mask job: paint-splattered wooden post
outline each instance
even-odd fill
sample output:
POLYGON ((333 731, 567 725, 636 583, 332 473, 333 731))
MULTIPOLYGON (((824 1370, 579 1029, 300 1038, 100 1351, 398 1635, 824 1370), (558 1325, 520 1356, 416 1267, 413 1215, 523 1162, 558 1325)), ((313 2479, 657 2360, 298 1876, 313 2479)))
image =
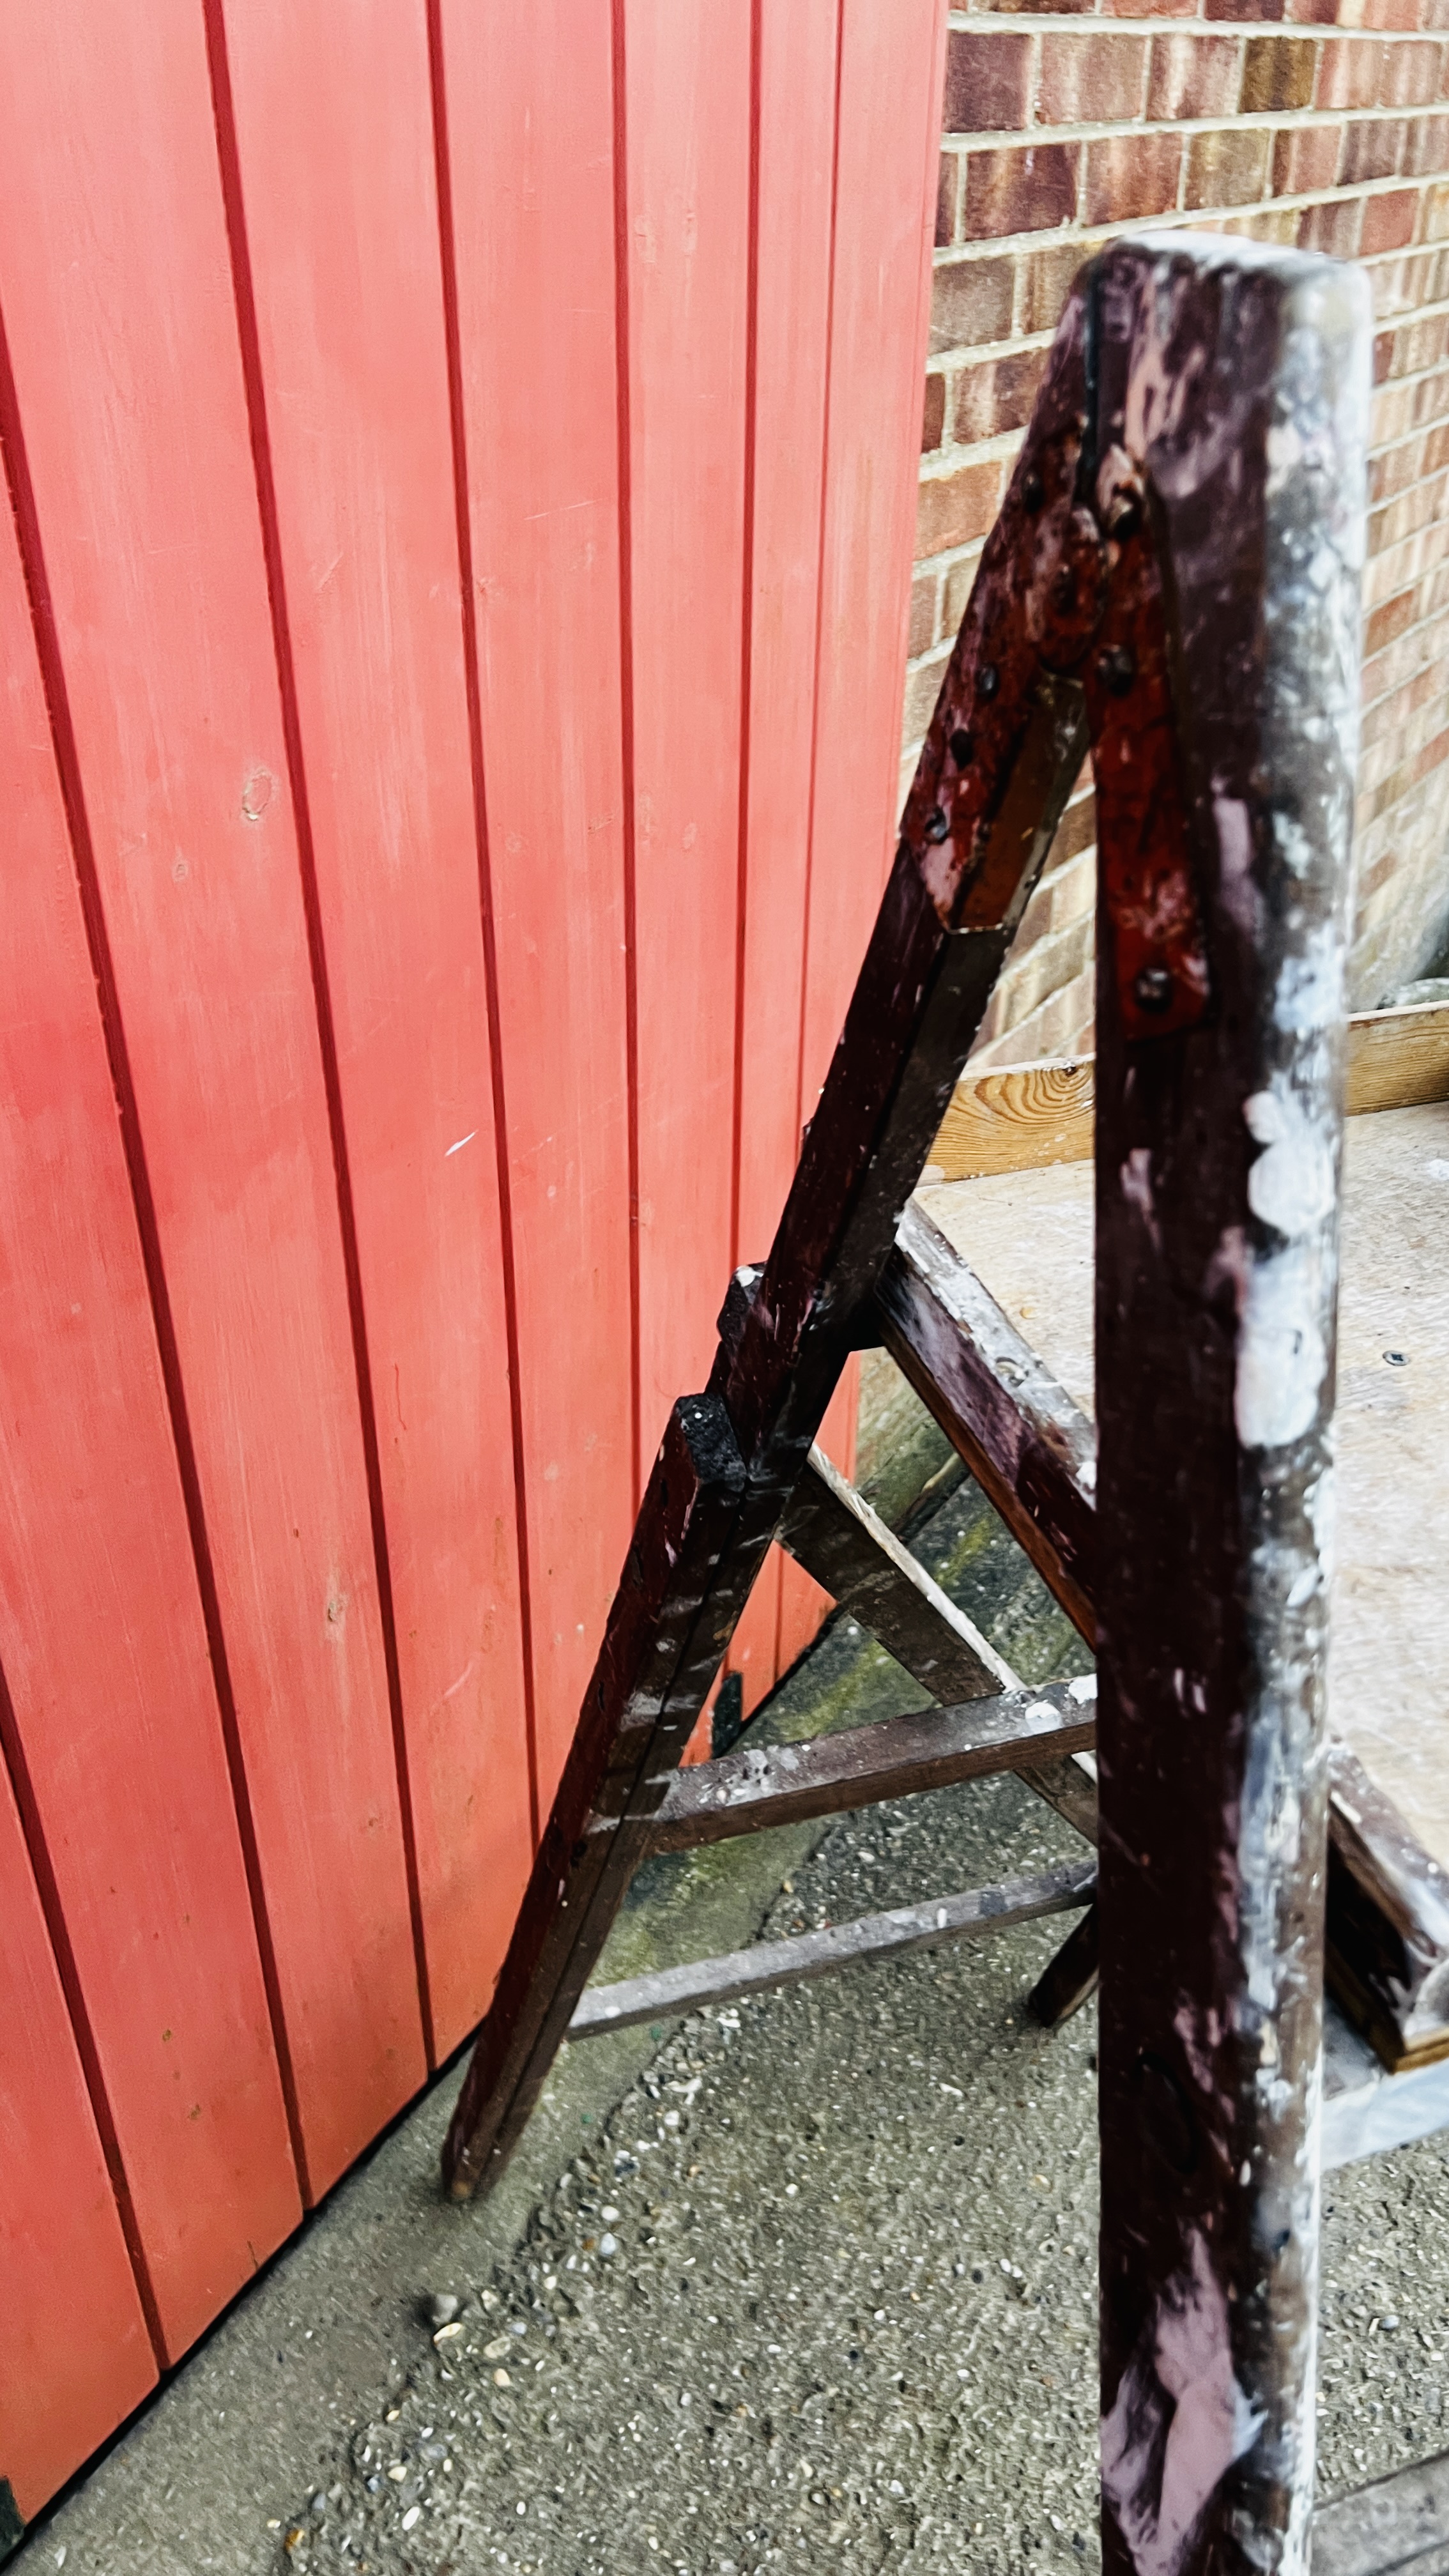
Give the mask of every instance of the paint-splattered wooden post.
POLYGON ((1096 277, 1090 338, 1096 395, 1095 503, 1116 549, 1106 617, 1088 667, 1101 847, 1096 1194, 1101 1839, 1102 2459, 1105 2566, 1146 2576, 1305 2569, 1312 2495, 1319 2073, 1326 1788, 1323 1706, 1331 1490, 1343 963, 1354 772, 1369 306, 1361 279, 1319 261, 1163 236, 1122 248, 1096 277))

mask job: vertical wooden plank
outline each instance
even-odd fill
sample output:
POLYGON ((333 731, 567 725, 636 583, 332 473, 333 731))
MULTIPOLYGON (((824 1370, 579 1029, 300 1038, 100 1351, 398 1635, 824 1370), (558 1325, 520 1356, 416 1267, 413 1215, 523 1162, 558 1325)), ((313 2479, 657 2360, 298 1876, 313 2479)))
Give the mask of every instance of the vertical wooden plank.
POLYGON ((483 2012, 513 1923, 520 1864, 530 1847, 529 1756, 521 1634, 504 1268, 463 639, 426 16, 375 0, 263 0, 226 9, 226 46, 298 716, 355 1209, 435 2050, 446 2054, 483 2012))
POLYGON ((758 19, 756 192, 749 416, 749 556, 746 604, 746 705, 740 1020, 740 1109, 737 1262, 761 1259, 774 1231, 799 1151, 798 1084, 783 1077, 801 1020, 813 770, 834 198, 839 0, 800 0, 791 10, 761 9, 758 19))
POLYGON ((7 1773, 0 1760, 0 1989, 6 1998, 0 2044, 0 2271, 4 2284, 5 2330, 0 2339, 0 2473, 27 2521, 156 2383, 157 2370, 7 1773), (84 2284, 83 2325, 67 2287, 84 2284))
MULTIPOLYGON (((0 20, 0 59, 13 126, 0 173, 0 284, 33 477, 47 609, 74 732, 75 786, 111 947, 249 1793, 310 2191, 325 2188, 422 2079, 425 2063, 334 1159, 270 624, 201 13, 183 0, 107 14, 64 0, 40 21, 0 20)), ((113 1830, 132 1829, 129 1798, 113 1830)))
POLYGON ((918 478, 919 434, 939 145, 945 14, 943 0, 902 0, 886 11, 865 0, 843 0, 835 238, 828 387, 827 463, 800 1120, 811 1119, 885 879, 894 838, 902 696, 918 478))
MULTIPOLYGON (((0 1722, 79 1993, 76 2009, 159 2343, 175 2356, 297 2221, 300 2206, 239 1826, 135 1209, 11 508, 0 507, 0 769, 6 812, 5 902, 0 907, 0 987, 12 1000, 0 1023, 0 1663, 6 1679, 0 1722)), ((0 415, 9 470, 24 503, 24 458, 2 365, 0 415)), ((27 1954, 28 1872, 14 1875, 15 1939, 27 1954)), ((57 2164, 78 2153, 59 2105, 53 2135, 57 2164)), ((56 2085, 68 2084, 69 2042, 56 2053, 56 2085)), ((0 1870, 0 1916, 9 1912, 13 1877, 0 1870)), ((120 2411, 135 2397, 127 2362, 120 2411)))
POLYGON ((752 26, 748 0, 622 0, 628 351, 628 435, 637 1056, 640 1427, 642 1459, 651 1459, 676 1395, 705 1381, 731 1251, 739 866, 752 26))
MULTIPOLYGON (((545 1813, 571 1739, 631 1527, 633 1504, 627 1003, 611 21, 608 0, 540 0, 525 13, 502 13, 439 0, 438 87, 451 154, 449 270, 455 280, 459 410, 464 449, 489 897, 496 934, 498 1017, 517 1308, 518 1376, 540 1799, 545 1813)), ((515 1894, 528 1878, 520 1853, 515 1894)))
MULTIPOLYGON (((874 917, 892 848, 917 481, 918 436, 938 155, 945 12, 940 0, 906 0, 889 12, 841 0, 833 251, 826 380, 825 465, 798 1096, 796 1130, 811 1119, 874 917)), ((820 1587, 791 1562, 782 1575, 778 1660, 783 1671, 809 1641, 826 1606, 820 1587)), ((854 1468, 856 1366, 852 1364, 821 1428, 821 1444, 847 1474, 854 1468)))
MULTIPOLYGON (((789 11, 756 7, 750 349, 748 377, 744 731, 739 956, 735 1262, 758 1259, 773 1236, 799 1147, 797 1053, 802 1010, 820 577, 835 153, 839 0, 802 0, 789 11)), ((783 1585, 792 1590, 797 1569, 773 1549, 731 1643, 728 1666, 742 1675, 745 1716, 751 1715, 776 1678, 783 1585)))

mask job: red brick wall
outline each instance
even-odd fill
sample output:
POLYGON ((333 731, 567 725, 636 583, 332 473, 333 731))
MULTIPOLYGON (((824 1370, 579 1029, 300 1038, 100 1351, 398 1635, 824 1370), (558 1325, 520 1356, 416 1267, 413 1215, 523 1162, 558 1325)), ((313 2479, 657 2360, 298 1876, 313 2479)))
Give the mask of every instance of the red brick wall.
MULTIPOLYGON (((1449 480, 1449 177, 1449 0, 1206 0, 1201 12, 1184 0, 1138 15, 1110 0, 1060 1, 1049 13, 978 5, 951 16, 904 741, 908 780, 980 552, 1017 449, 1051 334, 1076 267, 1113 232, 1147 220, 1271 239, 1362 261, 1373 281, 1376 337, 1353 1001, 1363 1008, 1433 960, 1449 929, 1449 707, 1449 567, 1444 513, 1449 480)), ((1085 777, 1067 813, 978 1050, 999 1062, 1091 1043, 1094 820, 1085 777)))

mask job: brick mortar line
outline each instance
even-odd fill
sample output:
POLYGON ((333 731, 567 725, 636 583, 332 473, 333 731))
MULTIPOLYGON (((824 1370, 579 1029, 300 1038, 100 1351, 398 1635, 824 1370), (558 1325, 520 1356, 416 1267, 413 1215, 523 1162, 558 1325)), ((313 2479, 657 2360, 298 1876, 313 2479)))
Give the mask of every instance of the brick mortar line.
POLYGON ((1298 43, 1352 42, 1359 45, 1384 44, 1397 48, 1411 44, 1443 44, 1449 41, 1449 29, 1378 30, 1341 25, 1295 24, 1272 20, 1167 19, 1145 15, 1135 19, 1064 13, 983 12, 977 13, 949 12, 947 32, 976 33, 998 29, 1016 34, 1071 33, 1087 38, 1095 34, 1122 34, 1130 36, 1199 36, 1206 40, 1247 41, 1285 38, 1298 43))
MULTIPOLYGON (((960 159, 973 151, 1022 149, 1157 135, 1192 137, 1211 133, 1336 131, 1399 122, 1415 116, 1426 120, 1449 116, 1449 100, 1438 99, 1416 106, 1287 110, 1243 110, 1196 118, 1154 118, 1145 112, 1113 120, 1084 120, 1068 124, 947 131, 941 136, 941 154, 960 159)), ((1427 186, 1444 177, 1445 173, 1429 173, 1407 178, 1358 182, 1364 189, 1397 185, 1427 186)))
MULTIPOLYGON (((1427 183, 1403 181, 1348 183, 1326 192, 1302 192, 1226 205, 1171 209, 1151 218, 1127 219, 1120 223, 1087 224, 1075 216, 1065 223, 1002 236, 987 236, 943 246, 933 252, 933 276, 945 267, 974 265, 990 257, 1007 257, 1079 241, 1099 244, 1160 229, 1182 230, 1205 218, 1222 222, 1245 222, 1256 216, 1297 213, 1322 205, 1356 202, 1427 183)), ((1441 241, 1415 244, 1373 254, 1352 263, 1372 273, 1388 261, 1449 250, 1448 237, 1441 241)), ((1390 326, 1391 316, 1375 323, 1375 332, 1390 326)), ((1415 305, 1405 309, 1414 314, 1434 308, 1415 305)), ((934 351, 930 357, 946 356, 947 351, 934 351)))
MULTIPOLYGON (((927 373, 952 369, 959 373, 972 366, 997 363, 1001 358, 1050 347, 1055 333, 1049 328, 980 344, 961 343, 928 356, 927 373)), ((1374 386, 1373 395, 1420 385, 1441 374, 1449 373, 1449 355, 1432 364, 1374 386)), ((1449 311, 1449 300, 1442 307, 1416 306, 1406 309, 1415 317, 1441 309, 1449 311)), ((1427 247, 1449 248, 1447 242, 1427 247)), ((1376 328, 1395 327, 1387 323, 1376 328)), ((922 457, 924 466, 930 451, 922 457)))

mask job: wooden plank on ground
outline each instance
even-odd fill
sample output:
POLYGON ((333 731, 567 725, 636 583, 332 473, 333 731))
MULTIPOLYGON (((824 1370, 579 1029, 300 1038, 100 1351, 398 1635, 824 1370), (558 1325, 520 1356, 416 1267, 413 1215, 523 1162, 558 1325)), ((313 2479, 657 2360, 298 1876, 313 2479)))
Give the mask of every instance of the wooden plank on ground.
POLYGON ((1088 1905, 1095 1885, 1094 1863, 1063 1864, 1036 1877, 1006 1881, 994 1888, 951 1895, 679 1967, 655 1972, 611 1986, 587 1989, 576 2008, 567 2033, 570 2042, 827 1975, 843 1967, 887 1959, 962 1938, 976 1938, 1051 1914, 1088 1905))
MULTIPOLYGON (((309 2191, 322 2192, 424 2079, 426 2062, 338 1184, 339 1137, 330 1107, 272 627, 203 13, 181 0, 99 18, 82 0, 61 0, 38 21, 0 21, 0 69, 13 123, 0 172, 1 290, 68 716, 135 1099, 218 1615, 212 1643, 233 1696, 309 2191)), ((186 2342, 238 2282, 206 2270, 186 2229, 200 2195, 178 2191, 170 2222, 198 2274, 176 2310, 186 2342)), ((136 1824, 134 1788, 113 1821, 122 1840, 136 1824)))
POLYGON ((274 587, 284 598, 295 755, 326 960, 376 1431, 375 1472, 395 1619, 397 1716, 410 1799, 433 2050, 446 2055, 482 2014, 512 1925, 520 1854, 531 1838, 504 1258, 464 648, 427 30, 423 13, 331 0, 229 2, 224 17, 275 520, 274 587))
MULTIPOLYGON (((84 830, 50 631, 41 621, 56 728, 53 736, 11 509, 0 501, 0 764, 6 819, 0 986, 11 1000, 0 1022, 0 1644, 0 1733, 24 1801, 24 1822, 65 1949, 79 2027, 162 2350, 174 2358, 297 2222, 300 2201, 251 1897, 229 1754, 237 1753, 230 1706, 220 1705, 170 1412, 176 1373, 159 1349, 147 1273, 156 1267, 146 1183, 103 943, 91 953, 55 755, 59 740, 83 857, 84 830), (143 1242, 133 1180, 149 1221, 143 1242)), ((116 2420, 139 2394, 126 2304, 118 2308, 100 2235, 84 2333, 57 2289, 65 2235, 42 2231, 56 2341, 47 2369, 78 2392, 74 2448, 45 2451, 58 2478, 99 2438, 106 2351, 116 2336, 116 2420)), ((52 2030, 56 2095, 51 2123, 30 2127, 24 2031, 16 2024, 17 2059, 0 2079, 0 2132, 9 2101, 23 2133, 0 2150, 0 2206, 37 2219, 56 2183, 29 2170, 35 2152, 73 2178, 88 2154, 73 2129, 92 2115, 76 2094, 64 2032, 52 2030)), ((30 1956, 28 1866, 0 1863, 0 1940, 30 1956)), ((7 390, 0 411, 27 544, 34 540, 22 439, 7 390)), ((4 2304, 22 2299, 23 2268, 3 2271, 4 2304)))
POLYGON ((685 1849, 774 1826, 850 1810, 1018 1767, 1023 1756, 1041 1761, 1088 1748, 1095 1740, 1095 1683, 1089 1675, 1076 1682, 1010 1690, 992 1697, 885 1719, 799 1744, 743 1745, 719 1759, 674 1773, 649 1835, 651 1849, 685 1849))
MULTIPOLYGON (((929 1182, 947 1182, 1092 1158, 1095 1058, 1088 1056, 988 1068, 963 1074, 941 1126, 926 1177, 929 1182)), ((1347 1104, 1349 1115, 1419 1105, 1449 1098, 1449 1004, 1431 1003, 1356 1015, 1349 1022, 1347 1104)))
MULTIPOLYGON (((485 928, 496 966, 495 1079, 502 1105, 517 1343, 517 1465, 522 1484, 539 1815, 547 1813, 593 1664, 634 1511, 627 866, 621 714, 620 492, 616 354, 615 181, 611 12, 606 0, 539 0, 522 12, 440 0, 436 99, 448 136, 447 261, 456 288, 458 421, 464 482, 465 616, 476 651, 474 758, 486 825, 485 928)), ((527 1880, 528 1851, 517 1850, 491 1904, 489 1943, 508 1930, 527 1880)))

